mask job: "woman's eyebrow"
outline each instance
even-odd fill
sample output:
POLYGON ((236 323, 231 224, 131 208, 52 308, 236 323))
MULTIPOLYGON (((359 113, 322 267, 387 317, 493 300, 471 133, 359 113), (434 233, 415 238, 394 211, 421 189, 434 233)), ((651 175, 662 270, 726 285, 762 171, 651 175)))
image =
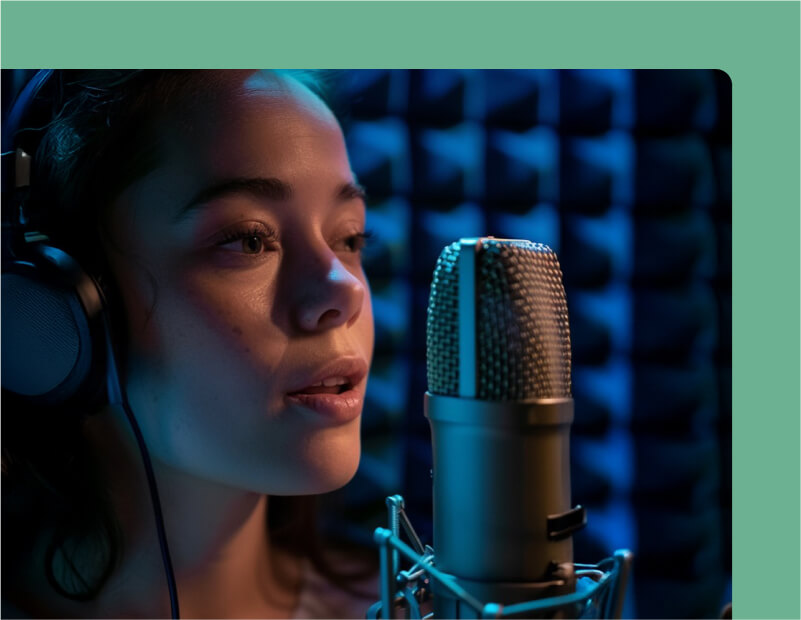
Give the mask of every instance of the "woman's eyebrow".
POLYGON ((336 195, 336 200, 339 202, 343 202, 356 199, 367 202, 366 189, 355 180, 351 182, 345 182, 340 186, 336 195))
MULTIPOLYGON (((294 193, 291 185, 277 178, 267 177, 242 177, 223 180, 201 190, 180 209, 173 218, 176 223, 211 200, 226 196, 240 194, 249 194, 257 198, 278 202, 291 200, 294 193)), ((337 187, 334 194, 334 201, 343 202, 358 199, 366 202, 366 193, 363 187, 356 181, 347 181, 337 187)))

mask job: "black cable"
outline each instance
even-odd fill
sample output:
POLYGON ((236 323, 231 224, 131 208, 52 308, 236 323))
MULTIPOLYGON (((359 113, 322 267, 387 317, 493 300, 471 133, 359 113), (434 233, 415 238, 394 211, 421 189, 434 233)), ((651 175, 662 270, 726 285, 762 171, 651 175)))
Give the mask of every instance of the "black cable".
POLYGON ((166 576, 171 608, 171 617, 176 620, 180 618, 177 588, 168 545, 167 541, 158 489, 148 450, 140 429, 128 401, 127 395, 120 381, 107 318, 103 316, 103 324, 106 338, 107 358, 107 384, 109 403, 122 405, 136 440, 142 459, 148 483, 162 558, 166 576))

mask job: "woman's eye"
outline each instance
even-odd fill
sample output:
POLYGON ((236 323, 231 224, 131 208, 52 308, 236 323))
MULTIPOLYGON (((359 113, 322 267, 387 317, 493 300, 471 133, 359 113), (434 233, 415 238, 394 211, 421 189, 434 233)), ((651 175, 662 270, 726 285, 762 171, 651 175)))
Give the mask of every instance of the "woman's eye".
POLYGON ((269 231, 252 229, 252 230, 233 231, 227 234, 215 244, 216 246, 227 251, 254 256, 259 255, 269 250, 268 246, 271 240, 275 240, 276 236, 269 231))
POLYGON ((264 249, 265 244, 263 238, 257 235, 248 235, 231 239, 229 238, 218 244, 218 247, 230 251, 253 255, 260 254, 264 249))
POLYGON ((257 254, 261 252, 263 248, 263 242, 261 238, 257 236, 250 236, 242 239, 242 249, 244 253, 249 254, 257 254))
POLYGON ((368 240, 372 235, 372 231, 366 231, 351 235, 343 239, 342 243, 346 251, 354 253, 360 252, 367 244, 368 240))

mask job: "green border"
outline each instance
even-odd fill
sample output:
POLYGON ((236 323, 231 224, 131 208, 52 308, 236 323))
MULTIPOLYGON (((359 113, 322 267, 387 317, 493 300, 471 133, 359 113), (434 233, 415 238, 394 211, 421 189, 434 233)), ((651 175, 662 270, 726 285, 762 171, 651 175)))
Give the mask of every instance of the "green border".
POLYGON ((1 61, 6 68, 69 67, 182 67, 461 68, 720 68, 733 79, 734 167, 733 397, 734 401, 734 592, 736 617, 800 618, 799 455, 799 133, 799 2, 273 2, 3 2, 2 6, 1 61))

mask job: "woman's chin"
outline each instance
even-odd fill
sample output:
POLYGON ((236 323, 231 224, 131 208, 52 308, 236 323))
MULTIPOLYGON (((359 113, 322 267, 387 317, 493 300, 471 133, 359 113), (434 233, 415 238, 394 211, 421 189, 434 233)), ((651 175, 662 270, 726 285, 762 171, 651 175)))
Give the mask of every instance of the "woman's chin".
POLYGON ((292 478, 288 476, 281 480, 276 481, 272 484, 260 486, 260 488, 250 490, 270 495, 291 496, 324 494, 338 490, 351 481, 355 474, 358 466, 344 468, 340 462, 336 468, 330 467, 324 470, 318 470, 314 469, 306 471, 303 475, 292 478))
POLYGON ((355 475, 359 465, 360 457, 360 444, 344 446, 339 449, 333 446, 321 454, 317 454, 311 462, 307 463, 308 467, 305 473, 306 490, 300 494, 319 494, 334 491, 346 485, 355 475))
POLYGON ((209 450, 193 450, 165 452, 154 449, 152 457, 155 463, 166 467, 177 481, 183 476, 253 493, 272 495, 307 495, 327 493, 341 488, 353 478, 359 466, 361 446, 358 420, 355 424, 304 434, 291 441, 274 445, 251 445, 248 450, 238 450, 233 453, 222 451, 211 455, 209 450))
POLYGON ((251 478, 252 472, 247 472, 250 479, 249 490, 270 495, 308 495, 328 493, 345 486, 356 474, 360 459, 360 443, 357 436, 356 441, 342 437, 339 441, 332 439, 322 442, 311 442, 305 446, 304 450, 291 455, 286 455, 279 470, 272 462, 269 467, 265 467, 264 475, 260 480, 251 478))

